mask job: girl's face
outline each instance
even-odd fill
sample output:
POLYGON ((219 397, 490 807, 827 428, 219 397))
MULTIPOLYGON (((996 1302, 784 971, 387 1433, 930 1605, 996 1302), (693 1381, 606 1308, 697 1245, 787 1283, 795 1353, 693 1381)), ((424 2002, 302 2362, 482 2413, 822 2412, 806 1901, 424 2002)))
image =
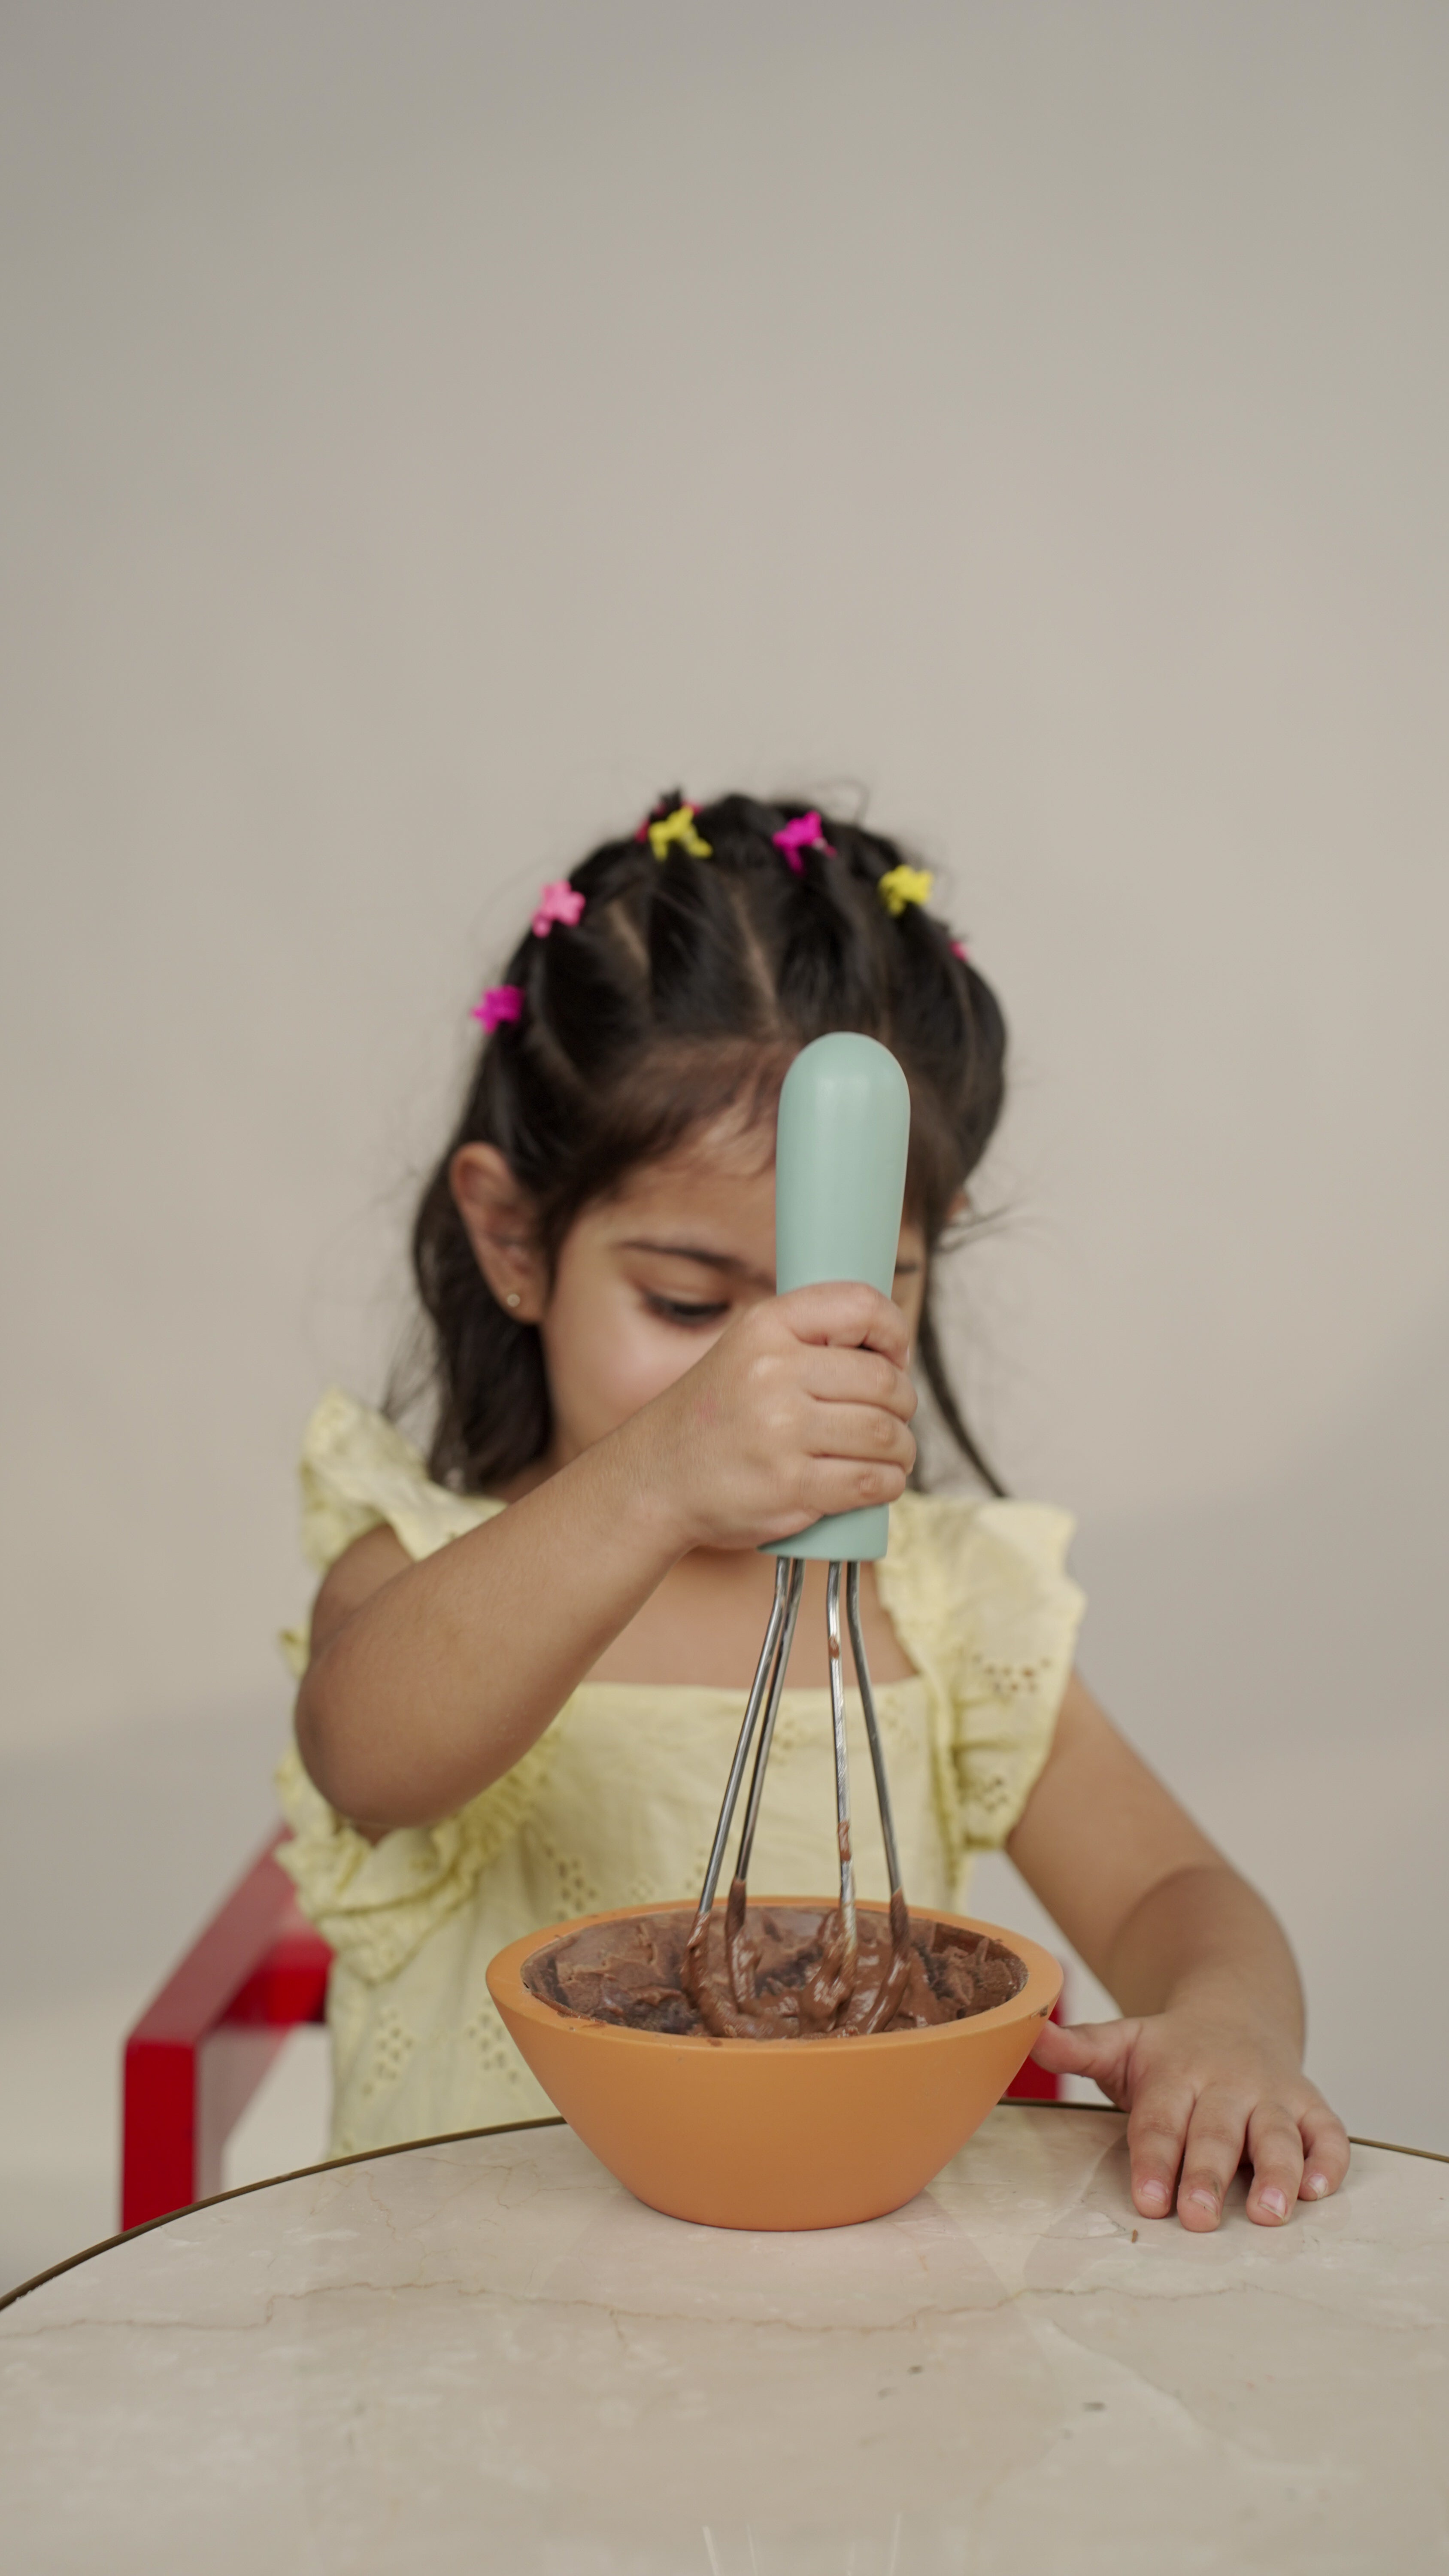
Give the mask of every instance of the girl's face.
MULTIPOLYGON (((526 1206, 496 1148, 464 1146, 453 1161, 452 1186, 487 1283, 521 1320, 539 1325, 554 1417, 554 1435, 544 1469, 552 1471, 611 1432, 685 1373, 741 1310, 775 1294, 773 1122, 767 1131, 712 1130, 687 1142, 674 1156, 629 1173, 615 1195, 585 1207, 564 1239, 551 1282, 528 1236, 526 1206)), ((902 1226, 893 1294, 914 1339, 925 1291, 926 1247, 920 1228, 908 1219, 902 1226)))

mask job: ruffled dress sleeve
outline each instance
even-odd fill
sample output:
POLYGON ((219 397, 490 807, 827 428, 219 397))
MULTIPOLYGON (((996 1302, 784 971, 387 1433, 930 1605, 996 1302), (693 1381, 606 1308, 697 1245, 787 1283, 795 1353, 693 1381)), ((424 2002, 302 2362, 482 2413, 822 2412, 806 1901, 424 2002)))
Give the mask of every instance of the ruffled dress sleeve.
POLYGON ((947 1840, 958 1862, 974 1850, 1000 1847, 1018 1822, 1049 1752, 1086 1601, 1064 1564, 1075 1524, 1069 1514, 1048 1505, 1014 1501, 973 1502, 907 1495, 893 1507, 890 1552, 877 1572, 882 1598, 902 1641, 931 1687, 937 1718, 937 1793, 947 1840))
MULTIPOLYGON (((278 1846, 276 1858, 293 1880, 303 1909, 351 1972, 371 1985, 395 1973, 412 1957, 440 1922, 470 1900, 484 1871, 517 1832, 534 1804, 552 1756, 547 1734, 513 1769, 459 1812, 431 1827, 398 1828, 373 1845, 332 1808, 309 1779, 293 1746, 275 1775, 280 1805, 294 1837, 278 1846)), ((411 1558, 420 1559, 486 1522, 505 1506, 486 1497, 456 1495, 432 1483, 417 1449, 384 1417, 341 1390, 330 1391, 307 1425, 300 1466, 303 1553, 321 1574, 359 1537, 378 1525, 391 1526, 411 1558)), ((289 1631, 281 1639, 288 1665, 300 1677, 309 1655, 305 1631, 289 1631)))

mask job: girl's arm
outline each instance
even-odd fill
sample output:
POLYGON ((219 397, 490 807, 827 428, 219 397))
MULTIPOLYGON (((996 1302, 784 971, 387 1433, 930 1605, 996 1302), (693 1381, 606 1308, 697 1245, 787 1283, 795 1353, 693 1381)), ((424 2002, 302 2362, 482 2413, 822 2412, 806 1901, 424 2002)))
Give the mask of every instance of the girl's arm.
POLYGON ((376 1530, 353 1545, 325 1579, 314 1611, 311 1660, 298 1697, 295 1732, 305 1768, 329 1802, 366 1832, 431 1821, 455 1810, 515 1765, 677 1561, 693 1547, 743 1548, 801 1530, 823 1513, 899 1498, 914 1458, 906 1322, 893 1301, 864 1286, 808 1287, 748 1308, 674 1385, 489 1522, 415 1564, 390 1531, 376 1530))
POLYGON ((1183 2225, 1202 2231, 1218 2226, 1228 2186, 1242 2161, 1253 2167, 1247 2215, 1262 2224, 1283 2223, 1297 2198, 1316 2199, 1338 2188, 1348 2169, 1349 2145, 1342 2125, 1301 2071, 1304 2022, 1301 1988, 1287 1941, 1268 1907, 1210 1844, 1114 1728, 1075 1675, 1064 1697, 1051 1754, 1006 1848, 1017 1867, 1126 2017, 1114 2023, 1046 2029, 1033 2055, 1048 2070, 1088 2076, 1127 2111, 1133 2199, 1144 2217, 1163 2217, 1176 2201, 1183 2225))

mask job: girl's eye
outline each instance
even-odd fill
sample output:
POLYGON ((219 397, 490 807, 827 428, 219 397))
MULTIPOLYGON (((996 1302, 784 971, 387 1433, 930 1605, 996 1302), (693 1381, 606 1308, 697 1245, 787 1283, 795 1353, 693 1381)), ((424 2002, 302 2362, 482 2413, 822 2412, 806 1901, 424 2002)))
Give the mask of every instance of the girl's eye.
POLYGON ((717 1320, 728 1312, 726 1302, 696 1303, 673 1299, 645 1291, 644 1300, 649 1310, 663 1320, 686 1329, 701 1327, 717 1320))

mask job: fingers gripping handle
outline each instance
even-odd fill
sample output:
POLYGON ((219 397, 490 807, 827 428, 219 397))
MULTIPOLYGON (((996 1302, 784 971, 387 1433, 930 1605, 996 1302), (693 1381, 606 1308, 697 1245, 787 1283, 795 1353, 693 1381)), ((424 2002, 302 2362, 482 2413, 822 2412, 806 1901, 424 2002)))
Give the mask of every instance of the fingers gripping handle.
MULTIPOLYGON (((900 1065, 882 1044, 858 1033, 837 1031, 802 1049, 787 1074, 779 1104, 776 1170, 776 1261, 778 1293, 825 1282, 861 1281, 889 1296, 893 1284, 904 1195, 910 1116, 909 1090, 900 1065)), ((814 1560, 877 1560, 886 1554, 889 1509, 884 1505, 828 1516, 794 1537, 774 1543, 767 1553, 814 1560)))

